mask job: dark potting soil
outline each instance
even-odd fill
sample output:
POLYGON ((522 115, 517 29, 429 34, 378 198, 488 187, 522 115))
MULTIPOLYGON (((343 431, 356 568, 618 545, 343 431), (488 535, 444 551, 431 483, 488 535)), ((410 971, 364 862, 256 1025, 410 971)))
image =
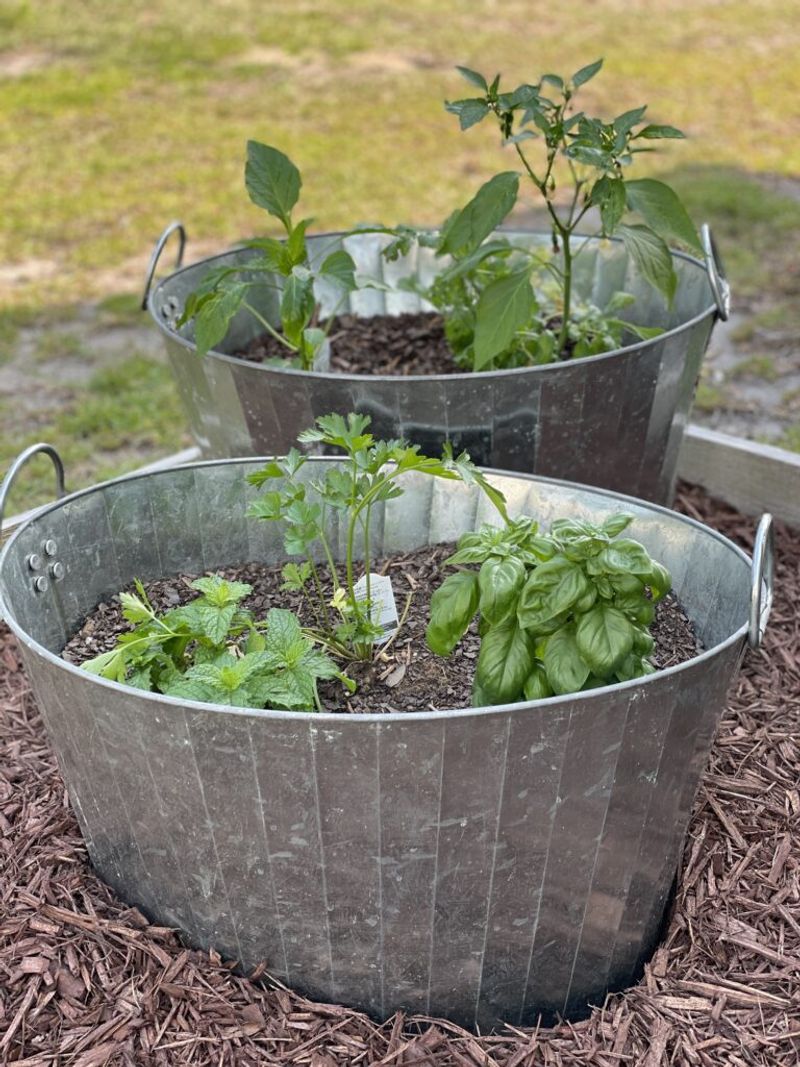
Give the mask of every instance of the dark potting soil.
MULTIPOLYGON (((440 544, 375 562, 372 570, 390 575, 400 614, 410 593, 410 607, 400 635, 387 652, 370 665, 347 665, 347 672, 358 682, 358 692, 347 698, 338 682, 320 686, 320 694, 325 710, 348 710, 354 713, 377 713, 466 707, 470 705, 473 678, 480 642, 474 623, 450 657, 445 659, 432 654, 425 642, 430 597, 449 571, 442 563, 454 550, 454 544, 440 544)), ((656 615, 652 630, 656 645, 651 660, 660 668, 677 665, 703 650, 692 626, 675 597, 671 593, 656 605, 656 615)), ((218 573, 229 579, 247 582, 254 589, 244 603, 260 619, 272 607, 288 607, 296 611, 303 621, 310 622, 299 594, 281 592, 281 566, 250 563, 222 569, 218 573)), ((64 648, 64 658, 77 665, 115 646, 117 635, 129 629, 116 596, 100 603, 64 648)), ((154 608, 162 612, 193 599, 198 594, 189 587, 193 576, 181 575, 144 584, 154 608)))
MULTIPOLYGON (((420 312, 395 315, 380 315, 361 317, 347 314, 335 317, 329 335, 331 346, 331 370, 342 373, 376 375, 426 375, 459 373, 463 370, 456 364, 444 333, 442 316, 434 312, 420 312)), ((249 361, 262 362, 268 359, 286 359, 288 349, 269 333, 263 333, 251 341, 248 346, 235 354, 249 361)))

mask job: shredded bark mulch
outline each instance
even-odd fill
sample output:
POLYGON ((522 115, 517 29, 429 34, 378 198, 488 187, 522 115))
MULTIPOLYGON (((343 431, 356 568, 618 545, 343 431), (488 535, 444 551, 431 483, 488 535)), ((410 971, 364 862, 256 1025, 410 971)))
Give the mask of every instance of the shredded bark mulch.
MULTIPOLYGON (((0 629, 0 1063, 94 1067, 105 1065, 298 1065, 318 1067, 359 1064, 375 1067, 675 1067, 789 1067, 800 1063, 800 613, 800 533, 779 525, 776 600, 764 649, 747 654, 696 802, 674 904, 664 938, 638 987, 610 997, 584 1021, 544 1030, 508 1030, 478 1038, 445 1021, 398 1015, 382 1025, 339 1006, 312 1003, 288 990, 263 986, 236 975, 214 954, 185 950, 171 931, 149 925, 141 915, 120 903, 94 875, 11 638, 0 629)), ((682 508, 749 547, 754 522, 692 490, 681 495, 682 508)))
MULTIPOLYGON (((444 332, 442 316, 434 312, 420 312, 362 317, 346 314, 334 318, 329 335, 331 346, 331 370, 345 373, 371 375, 426 375, 459 373, 463 370, 456 363, 444 332)), ((262 362, 268 359, 286 359, 286 347, 265 331, 235 355, 252 362, 262 362)))
MULTIPOLYGON (((447 659, 430 652, 425 641, 431 595, 451 571, 443 563, 455 549, 455 543, 445 543, 377 561, 371 568, 374 572, 390 575, 400 616, 408 603, 407 616, 396 640, 372 664, 340 664, 359 685, 355 694, 348 698, 340 682, 321 684, 320 695, 324 710, 375 713, 470 707, 474 673, 480 644, 475 622, 447 659)), ((314 618, 302 596, 282 591, 281 565, 249 563, 220 570, 225 578, 251 584, 253 591, 242 604, 263 619, 270 607, 287 607, 297 612, 303 624, 314 625, 314 618)), ((656 604, 656 615, 651 632, 656 644, 650 661, 659 668, 676 665, 695 656, 702 647, 687 616, 672 593, 656 604)), ((64 658, 78 664, 114 647, 117 635, 131 629, 122 614, 118 597, 100 603, 64 648, 64 658)), ((197 575, 184 575, 144 584, 153 607, 162 612, 197 597, 190 583, 197 575)), ((320 571, 328 600, 333 590, 326 567, 320 571)))

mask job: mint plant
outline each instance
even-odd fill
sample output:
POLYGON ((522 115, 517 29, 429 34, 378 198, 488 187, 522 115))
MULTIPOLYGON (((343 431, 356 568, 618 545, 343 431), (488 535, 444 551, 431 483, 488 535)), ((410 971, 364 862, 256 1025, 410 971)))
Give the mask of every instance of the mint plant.
POLYGON ((291 160, 276 148, 251 140, 247 145, 245 184, 251 200, 280 222, 286 233, 286 240, 267 237, 246 242, 258 254, 241 265, 213 268, 187 300, 179 325, 194 321, 196 346, 199 354, 204 355, 223 340, 235 315, 243 308, 250 313, 262 328, 286 348, 289 358, 297 358, 302 369, 310 370, 327 336, 335 311, 323 323, 318 293, 324 286, 341 307, 349 292, 357 288, 354 260, 345 250, 334 251, 316 268, 311 265, 306 240, 306 230, 313 220, 306 217, 294 223, 292 213, 298 201, 302 182, 299 170, 291 160), (280 331, 254 305, 260 288, 280 291, 280 331))
POLYGON ((302 593, 316 624, 308 630, 317 642, 344 660, 371 660, 381 630, 376 623, 370 583, 372 518, 376 504, 402 496, 401 477, 411 472, 478 485, 505 518, 504 498, 463 453, 456 458, 447 444, 440 460, 419 454, 419 447, 400 440, 378 441, 368 432, 369 416, 332 414, 318 418, 314 427, 301 433, 298 442, 340 450, 344 455, 341 463, 325 465, 322 474, 306 483, 298 477, 308 458, 293 448, 285 458, 274 460, 247 478, 258 487, 272 486, 250 507, 251 516, 284 523, 284 547, 288 555, 304 557, 301 562, 291 562, 283 569, 284 589, 302 593), (344 531, 344 561, 336 561, 330 533, 338 527, 344 531), (362 568, 366 577, 366 596, 358 597, 356 567, 358 553, 363 556, 362 568), (329 596, 316 559, 317 554, 325 560, 334 587, 329 596))
POLYGON ((672 586, 668 572, 635 540, 618 537, 631 522, 632 516, 618 512, 599 524, 573 520, 556 520, 544 536, 530 517, 509 521, 500 530, 486 525, 480 532, 464 534, 448 563, 460 566, 433 594, 426 638, 431 650, 448 657, 478 613, 481 641, 473 689, 473 703, 478 706, 534 700, 633 679, 655 670, 648 658, 654 644, 649 628, 655 613, 654 605, 672 586))
POLYGON ((338 678, 351 690, 354 684, 324 652, 320 651, 303 631, 295 614, 285 609, 270 609, 265 620, 258 623, 250 612, 241 607, 241 602, 252 590, 251 586, 212 575, 195 580, 191 586, 202 595, 161 615, 152 606, 140 581, 135 582, 136 593, 120 593, 123 615, 133 628, 119 636, 116 647, 84 663, 83 668, 94 674, 139 688, 185 699, 217 703, 235 707, 274 708, 285 710, 320 710, 318 680, 338 678))
POLYGON ((408 249, 415 237, 435 247, 438 255, 451 257, 452 262, 423 294, 447 317, 447 333, 459 362, 475 371, 596 354, 620 345, 624 329, 643 339, 660 331, 621 321, 616 315, 627 295, 616 294, 608 308, 578 305, 573 292, 574 265, 584 246, 577 237, 578 228, 592 207, 599 210, 600 228, 595 236, 620 238, 645 278, 671 303, 677 281, 667 241, 677 241, 702 255, 699 234, 673 189, 656 179, 629 180, 624 173, 637 154, 653 151, 654 141, 684 137, 674 126, 647 123, 645 105, 627 111, 608 122, 575 109, 576 92, 602 69, 600 59, 566 78, 550 73, 510 91, 501 91, 499 74, 490 83, 482 74, 464 67, 456 68, 480 92, 475 96, 446 103, 464 131, 488 118, 496 122, 504 144, 514 150, 525 177, 545 204, 550 219, 552 250, 516 249, 507 239, 486 240, 503 222, 517 203, 521 174, 509 170, 493 176, 462 209, 449 216, 437 237, 402 228, 385 253, 391 258, 408 249), (526 149, 537 141, 541 157, 533 163, 526 149), (566 185, 566 199, 559 195, 566 185))

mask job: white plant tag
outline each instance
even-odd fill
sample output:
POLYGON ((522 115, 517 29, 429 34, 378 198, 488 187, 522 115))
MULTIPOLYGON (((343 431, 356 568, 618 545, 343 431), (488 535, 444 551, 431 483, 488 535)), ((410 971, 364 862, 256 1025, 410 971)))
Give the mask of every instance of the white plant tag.
MULTIPOLYGON (((388 576, 371 573, 370 577, 371 621, 381 628, 383 632, 374 642, 379 645, 385 643, 396 633, 399 624, 396 603, 391 580, 388 576)), ((367 597, 367 580, 365 575, 354 585, 354 593, 357 601, 364 601, 367 597)))

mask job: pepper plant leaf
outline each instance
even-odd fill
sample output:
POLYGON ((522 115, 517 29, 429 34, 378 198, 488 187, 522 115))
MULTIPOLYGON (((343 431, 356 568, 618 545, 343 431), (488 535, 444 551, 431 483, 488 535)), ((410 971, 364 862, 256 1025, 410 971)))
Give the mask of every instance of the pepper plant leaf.
POLYGON ((527 266, 491 283, 483 290, 477 305, 474 350, 474 370, 481 370, 509 345, 518 331, 529 325, 537 306, 530 276, 530 270, 527 266))
POLYGON ((647 226, 622 224, 618 228, 617 233, 622 239, 628 252, 643 275, 667 300, 671 305, 677 286, 677 278, 672 263, 672 258, 668 247, 662 238, 647 226))
POLYGON ((685 208, 675 192, 665 183, 652 179, 643 179, 624 181, 624 187, 628 207, 639 214, 650 228, 665 240, 677 240, 688 246, 698 253, 703 254, 703 249, 699 235, 685 208))
POLYGON ((505 219, 516 202, 519 185, 519 173, 509 171, 498 174, 485 183, 464 207, 449 218, 442 231, 437 254, 467 255, 475 251, 482 243, 505 219))
POLYGON ((291 213, 298 200, 302 182, 299 170, 286 155, 275 148, 250 139, 247 143, 247 159, 245 171, 245 184, 252 202, 266 210, 281 221, 288 232, 292 230, 291 213))

